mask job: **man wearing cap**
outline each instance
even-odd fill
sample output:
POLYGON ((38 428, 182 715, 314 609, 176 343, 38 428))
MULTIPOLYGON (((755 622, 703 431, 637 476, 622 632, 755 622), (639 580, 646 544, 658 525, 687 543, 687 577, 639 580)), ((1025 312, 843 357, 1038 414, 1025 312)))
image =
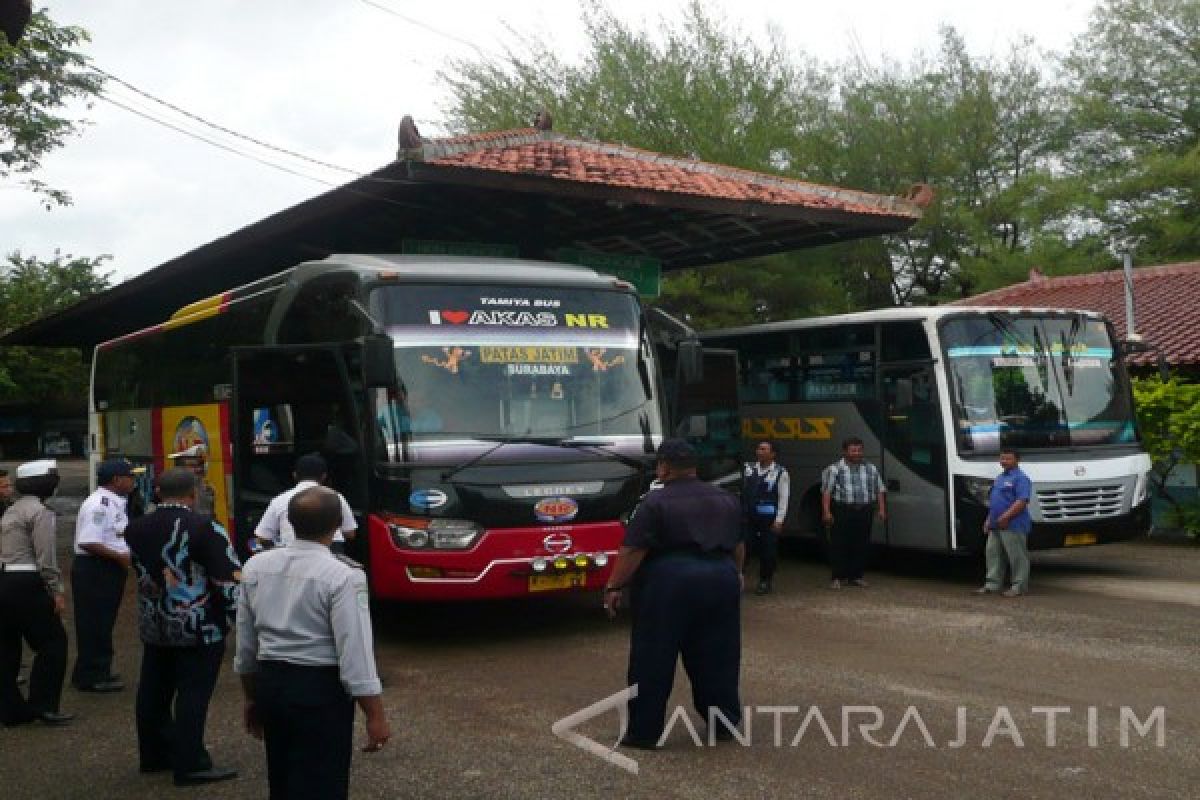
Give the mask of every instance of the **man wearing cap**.
POLYGON ((58 711, 67 660, 67 637, 60 618, 65 606, 64 588, 56 557, 56 515, 44 505, 44 500, 53 494, 58 484, 57 463, 52 460, 42 460, 19 465, 16 474, 16 484, 21 496, 0 518, 0 723, 9 726, 40 720, 47 725, 66 725, 74 716, 58 711), (22 639, 35 653, 30 676, 28 698, 23 697, 16 683, 21 659, 22 639))
POLYGON ((160 501, 153 513, 131 522, 124 535, 131 552, 138 592, 139 632, 144 648, 136 702, 136 721, 141 772, 173 771, 176 785, 197 785, 236 777, 236 770, 215 768, 203 740, 207 711, 225 650, 225 638, 236 609, 236 583, 241 569, 228 538, 209 518, 195 512, 198 479, 190 469, 175 466, 163 472, 156 480, 160 501))
MULTIPOLYGON (((295 486, 273 498, 256 527, 253 549, 258 550, 276 546, 286 546, 295 541, 294 529, 287 515, 288 506, 293 496, 306 489, 325 484, 328 470, 325 458, 315 452, 298 457, 292 474, 296 482, 295 486)), ((344 553, 346 539, 354 539, 358 528, 349 504, 341 494, 337 493, 342 509, 342 518, 339 529, 335 532, 331 549, 336 554, 344 553)))
POLYGON ((134 476, 145 468, 135 468, 125 459, 115 458, 101 462, 97 469, 98 488, 81 504, 76 523, 74 554, 71 575, 77 645, 77 657, 72 676, 72 685, 83 691, 110 692, 122 690, 125 686, 111 670, 113 655, 112 634, 124 589, 127 571, 130 565, 130 554, 123 535, 127 524, 126 499, 135 487, 134 476))
POLYGON ((666 708, 679 655, 691 682, 696 710, 708 723, 710 739, 729 739, 742 718, 739 696, 740 644, 740 603, 745 546, 741 534, 741 509, 737 497, 696 478, 696 456, 691 446, 681 439, 667 439, 658 450, 656 476, 663 488, 646 493, 631 517, 602 602, 611 617, 616 613, 628 588, 633 621, 628 671, 628 685, 637 687, 637 694, 628 702, 628 726, 620 742, 625 746, 654 750, 663 735, 666 708))

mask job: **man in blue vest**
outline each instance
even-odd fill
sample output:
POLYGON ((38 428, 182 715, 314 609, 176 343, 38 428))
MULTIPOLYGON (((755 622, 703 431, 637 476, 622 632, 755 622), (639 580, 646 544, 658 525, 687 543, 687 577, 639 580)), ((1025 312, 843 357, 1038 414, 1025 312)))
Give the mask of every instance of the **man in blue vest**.
POLYGON ((774 443, 763 441, 756 446, 756 462, 745 463, 741 498, 744 514, 747 550, 759 560, 759 579, 755 594, 764 595, 770 593, 778 558, 778 540, 787 511, 790 493, 790 479, 788 473, 776 460, 774 443))

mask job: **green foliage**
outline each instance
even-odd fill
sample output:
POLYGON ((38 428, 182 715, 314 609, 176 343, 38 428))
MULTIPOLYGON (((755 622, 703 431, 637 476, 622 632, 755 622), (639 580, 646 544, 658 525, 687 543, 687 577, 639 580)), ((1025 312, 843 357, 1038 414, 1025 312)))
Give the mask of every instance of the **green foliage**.
POLYGON ((1113 246, 1136 248, 1140 261, 1150 263, 1200 256, 1200 78, 1200 3, 1195 0, 1105 0, 1096 7, 1088 31, 1078 39, 1065 62, 1071 111, 1065 121, 1063 159, 1091 196, 1076 198, 1075 218, 1103 231, 1113 246))
MULTIPOLYGON (((88 296, 104 290, 109 284, 109 276, 98 271, 109 257, 79 258, 56 253, 52 260, 45 261, 23 256, 18 252, 9 255, 0 267, 0 330, 8 330, 69 306, 88 296)), ((88 379, 86 366, 77 350, 57 350, 16 346, 0 348, 0 402, 39 402, 54 398, 82 397, 86 395, 88 379)))
POLYGON ((1200 535, 1200 504, 1179 502, 1163 488, 1172 469, 1179 463, 1200 464, 1200 384, 1182 383, 1175 379, 1164 382, 1157 377, 1135 379, 1133 386, 1137 418, 1144 445, 1154 461, 1160 495, 1173 504, 1167 519, 1167 524, 1183 529, 1194 535, 1200 535))
POLYGON ((999 268, 1014 275, 1018 256, 1037 245, 1047 154, 1055 132, 1056 95, 1045 79, 1029 43, 1022 43, 1004 60, 972 59, 958 33, 945 29, 941 49, 931 58, 920 56, 911 64, 826 66, 790 52, 778 34, 763 45, 693 1, 678 24, 655 32, 631 29, 598 4, 586 5, 583 14, 590 47, 578 63, 567 62, 547 41, 527 40, 500 60, 458 61, 442 76, 453 97, 447 112, 460 132, 527 126, 539 108, 550 110, 557 129, 573 135, 633 145, 655 151, 889 194, 903 193, 916 181, 935 184, 939 198, 919 225, 906 234, 710 268, 669 280, 662 303, 704 325, 709 319, 743 323, 935 300, 986 287, 999 268))
MULTIPOLYGON (((0 33, 0 180, 16 175, 29 176, 38 169, 44 156, 81 131, 84 123, 65 114, 66 107, 72 100, 89 98, 99 91, 101 80, 88 66, 88 59, 74 49, 90 39, 81 28, 56 26, 44 9, 33 14, 23 37, 14 45, 10 45, 4 35, 0 33)), ((25 185, 42 196, 46 206, 70 204, 69 194, 35 179, 26 178, 25 185)))

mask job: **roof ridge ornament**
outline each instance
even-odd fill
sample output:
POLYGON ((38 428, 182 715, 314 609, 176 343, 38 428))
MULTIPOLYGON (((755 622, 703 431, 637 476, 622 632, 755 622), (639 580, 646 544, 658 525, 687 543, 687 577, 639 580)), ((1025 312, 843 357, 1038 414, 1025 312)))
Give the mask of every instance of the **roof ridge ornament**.
POLYGON ((424 145, 426 140, 422 137, 411 115, 404 115, 399 125, 398 132, 398 145, 397 160, 424 160, 424 145))

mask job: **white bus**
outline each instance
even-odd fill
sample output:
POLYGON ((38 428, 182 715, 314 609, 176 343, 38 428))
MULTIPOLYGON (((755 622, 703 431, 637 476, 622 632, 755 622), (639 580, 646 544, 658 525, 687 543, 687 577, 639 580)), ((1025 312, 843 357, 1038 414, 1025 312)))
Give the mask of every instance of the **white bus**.
POLYGON ((1032 549, 1110 542, 1145 535, 1151 524, 1148 476, 1152 462, 1142 447, 1133 411, 1130 383, 1111 325, 1098 313, 1071 310, 951 307, 892 309, 711 331, 700 335, 705 345, 737 351, 741 432, 747 454, 757 441, 770 440, 792 476, 792 498, 784 533, 815 537, 819 532, 819 488, 822 469, 840 457, 841 441, 854 435, 865 441, 867 457, 881 468, 888 487, 889 515, 886 525, 875 524, 872 537, 876 544, 950 552, 977 552, 983 547, 982 521, 1001 446, 1015 448, 1034 485, 1032 549))

